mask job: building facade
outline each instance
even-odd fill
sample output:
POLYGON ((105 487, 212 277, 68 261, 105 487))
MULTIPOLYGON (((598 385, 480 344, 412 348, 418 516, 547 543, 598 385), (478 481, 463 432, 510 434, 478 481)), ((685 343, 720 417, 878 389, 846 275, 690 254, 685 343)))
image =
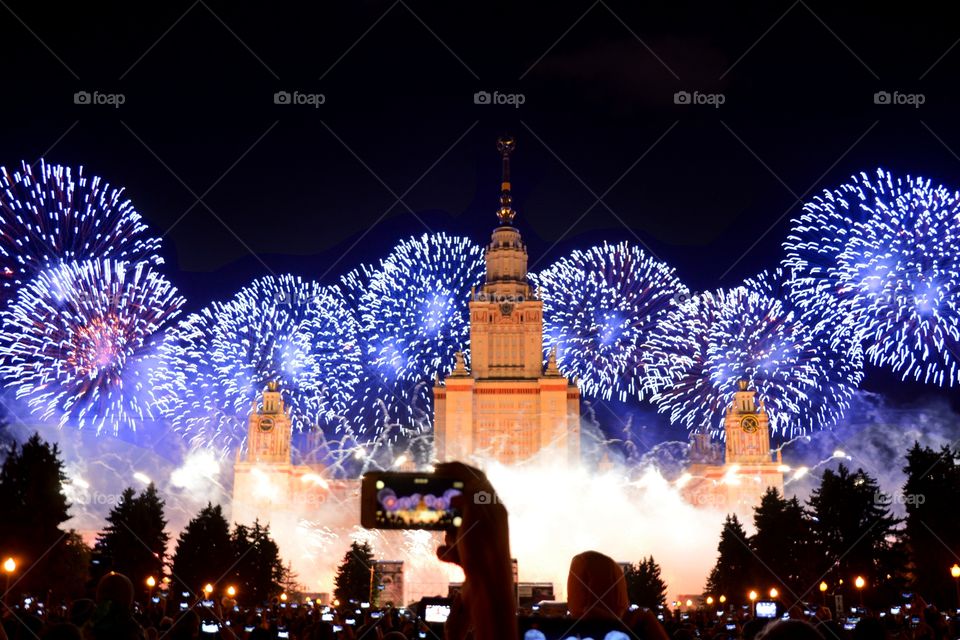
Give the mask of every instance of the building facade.
POLYGON ((682 488, 684 498, 693 505, 718 508, 739 513, 747 513, 758 504, 764 492, 771 487, 783 494, 783 466, 779 450, 773 455, 770 448, 769 419, 763 402, 756 404, 756 391, 748 388, 747 380, 740 380, 733 401, 727 410, 724 420, 725 444, 723 449, 711 441, 708 434, 695 434, 692 438, 690 453, 691 464, 688 470, 689 478, 682 488))
POLYGON ((572 462, 580 458, 580 398, 578 388, 559 373, 554 352, 543 366, 543 304, 535 295, 527 279, 527 249, 517 228, 513 225, 516 214, 511 205, 510 156, 515 146, 512 138, 501 138, 498 143, 503 169, 498 222, 485 253, 486 272, 482 285, 474 290, 469 304, 470 322, 470 363, 468 368, 464 355, 458 354, 453 372, 434 386, 434 434, 435 456, 439 461, 458 460, 496 460, 506 465, 521 462, 546 449, 572 462))
POLYGON ((247 451, 239 451, 234 466, 232 516, 234 521, 248 524, 259 518, 261 522, 277 524, 292 514, 308 512, 324 504, 332 497, 348 501, 357 489, 355 482, 324 479, 322 465, 292 465, 291 454, 292 423, 277 383, 271 382, 263 392, 259 403, 254 401, 248 419, 247 451))

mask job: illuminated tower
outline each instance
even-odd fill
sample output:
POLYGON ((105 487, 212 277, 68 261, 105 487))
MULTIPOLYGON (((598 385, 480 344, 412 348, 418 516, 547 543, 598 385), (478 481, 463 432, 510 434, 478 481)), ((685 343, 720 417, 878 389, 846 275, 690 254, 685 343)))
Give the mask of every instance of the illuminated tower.
POLYGON ((291 419, 285 408, 278 384, 271 381, 263 394, 261 408, 254 402, 248 420, 247 462, 255 463, 269 463, 290 462, 291 419))
POLYGON ((503 174, 497 217, 499 221, 485 252, 486 272, 482 285, 474 291, 470 304, 470 370, 462 354, 458 354, 454 370, 445 380, 435 385, 435 453, 439 460, 465 459, 477 455, 510 464, 524 460, 549 447, 571 461, 580 458, 579 390, 557 370, 555 354, 551 354, 545 368, 543 360, 543 304, 534 296, 527 278, 527 250, 519 232, 513 225, 516 213, 512 206, 510 174, 510 156, 515 146, 513 138, 501 138, 498 142, 503 174))
POLYGON ((738 388, 724 418, 725 455, 721 461, 720 452, 706 434, 694 434, 691 439, 691 464, 688 470, 690 479, 683 488, 684 497, 693 505, 725 509, 748 515, 751 509, 758 504, 764 492, 771 487, 784 494, 782 463, 779 449, 775 457, 771 455, 769 420, 763 401, 756 403, 756 391, 750 388, 747 380, 738 380, 738 388))

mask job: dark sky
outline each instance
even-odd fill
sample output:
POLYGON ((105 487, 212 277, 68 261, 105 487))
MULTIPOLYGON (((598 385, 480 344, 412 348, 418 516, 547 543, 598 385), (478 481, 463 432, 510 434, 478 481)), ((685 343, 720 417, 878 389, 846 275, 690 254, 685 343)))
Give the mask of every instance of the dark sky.
POLYGON ((2 164, 44 156, 51 162, 80 164, 122 186, 165 241, 171 276, 197 307, 215 297, 225 297, 257 275, 288 270, 329 281, 356 265, 382 256, 398 237, 433 229, 485 239, 495 222, 499 167, 493 140, 506 131, 518 138, 514 164, 515 203, 534 263, 601 240, 639 240, 673 266, 694 290, 732 284, 775 262, 799 199, 874 166, 925 175, 952 186, 960 184, 960 128, 956 117, 960 27, 934 3, 763 2, 759 3, 548 3, 378 2, 255 4, 201 0, 192 2, 82 3, 9 2, 0 9, 0 55, 4 64, 2 164), (324 94, 321 107, 273 104, 275 91, 324 94), (76 91, 124 94, 121 107, 73 104, 76 91), (524 105, 475 105, 475 91, 524 94, 524 105), (923 94, 923 106, 873 104, 876 91, 923 94), (722 106, 674 104, 676 91, 723 94, 722 106))

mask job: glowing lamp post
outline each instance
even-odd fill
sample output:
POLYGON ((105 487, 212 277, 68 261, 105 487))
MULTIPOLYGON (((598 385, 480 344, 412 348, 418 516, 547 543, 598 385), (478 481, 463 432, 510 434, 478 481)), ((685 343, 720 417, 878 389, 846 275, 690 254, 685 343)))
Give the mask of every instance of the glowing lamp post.
POLYGON ((775 599, 779 596, 779 592, 775 587, 770 589, 769 594, 769 595, 771 599, 775 599))
POLYGON ((234 598, 237 592, 236 588, 232 585, 227 587, 226 593, 230 598, 234 598))
POLYGON ((285 593, 281 593, 280 598, 281 601, 285 603, 287 602, 288 598, 287 594, 284 592, 285 593))
POLYGON ((857 589, 859 593, 861 608, 863 605, 863 588, 865 587, 866 583, 865 579, 861 576, 857 576, 854 581, 854 584, 857 589))
POLYGON ((955 563, 950 569, 950 575, 954 578, 957 598, 957 607, 960 608, 960 565, 955 563))
POLYGON ((826 604, 826 593, 828 586, 825 581, 821 581, 819 588, 822 597, 822 601, 825 606, 826 604))
POLYGON ((8 557, 3 563, 3 569, 6 576, 6 585, 5 589, 4 596, 9 592, 10 588, 10 580, 12 575, 15 571, 17 566, 16 561, 12 557, 8 557))
POLYGON ((725 603, 726 601, 727 600, 725 595, 720 595, 719 600, 719 602, 721 605, 725 603))
POLYGON ((211 583, 207 583, 203 588, 203 592, 205 595, 205 599, 209 599, 214 589, 213 585, 211 583))
POLYGON ((712 596, 708 596, 706 599, 706 604, 709 605, 713 605, 714 603, 714 599, 712 596))
POLYGON ((750 599, 751 604, 755 602, 757 600, 758 596, 757 592, 755 590, 751 590, 748 595, 749 601, 750 599))

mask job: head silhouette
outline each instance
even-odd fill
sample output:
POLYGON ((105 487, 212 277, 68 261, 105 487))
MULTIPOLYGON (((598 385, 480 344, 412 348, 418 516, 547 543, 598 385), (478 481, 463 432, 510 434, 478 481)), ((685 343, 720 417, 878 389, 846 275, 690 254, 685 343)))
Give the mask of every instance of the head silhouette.
POLYGON ((587 551, 576 556, 572 559, 567 583, 568 609, 575 618, 619 619, 625 614, 629 605, 625 579, 621 567, 609 557, 596 551, 587 551))

